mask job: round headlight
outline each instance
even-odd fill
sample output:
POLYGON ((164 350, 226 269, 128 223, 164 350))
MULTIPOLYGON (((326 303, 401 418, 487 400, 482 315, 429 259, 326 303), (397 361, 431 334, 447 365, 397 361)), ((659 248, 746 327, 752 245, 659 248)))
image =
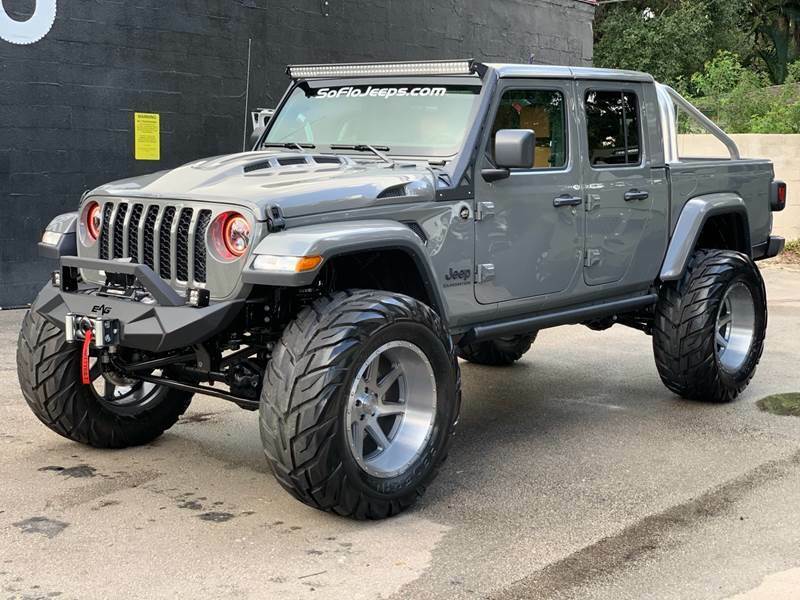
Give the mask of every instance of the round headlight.
POLYGON ((102 223, 102 214, 100 205, 96 202, 91 202, 88 206, 86 212, 86 226, 87 232, 91 240, 97 240, 100 234, 102 223))
POLYGON ((215 255, 223 261, 235 260, 245 255, 249 248, 251 239, 251 227, 249 222, 242 214, 235 212, 226 212, 216 217, 210 228, 209 239, 215 255))
POLYGON ((223 230, 223 239, 226 249, 234 256, 239 257, 245 254, 249 246, 251 233, 250 225, 246 219, 241 215, 237 213, 232 213, 227 218, 223 230))

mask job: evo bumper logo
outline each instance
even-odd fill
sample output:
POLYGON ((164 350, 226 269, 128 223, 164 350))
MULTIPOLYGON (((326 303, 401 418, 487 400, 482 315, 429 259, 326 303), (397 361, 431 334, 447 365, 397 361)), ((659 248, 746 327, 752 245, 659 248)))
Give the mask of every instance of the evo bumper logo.
POLYGON ((18 21, 11 18, 0 0, 0 38, 13 44, 26 45, 37 42, 47 35, 53 26, 57 10, 57 0, 36 0, 34 12, 26 21, 18 21))

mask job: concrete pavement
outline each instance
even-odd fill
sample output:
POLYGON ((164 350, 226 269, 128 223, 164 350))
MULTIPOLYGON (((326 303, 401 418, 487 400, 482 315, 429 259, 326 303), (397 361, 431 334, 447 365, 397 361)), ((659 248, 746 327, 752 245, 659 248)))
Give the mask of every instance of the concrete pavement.
POLYGON ((0 312, 0 590, 5 598, 439 598, 738 598, 800 598, 800 419, 763 414, 754 403, 767 394, 800 390, 800 271, 772 267, 764 270, 771 306, 766 352, 753 383, 735 404, 716 406, 682 402, 659 383, 648 336, 620 326, 598 333, 579 326, 544 331, 521 363, 503 370, 463 364, 464 404, 459 430, 447 463, 419 505, 401 517, 378 523, 357 523, 314 511, 292 500, 273 480, 262 457, 256 416, 215 399, 197 398, 184 418, 157 442, 142 448, 114 452, 93 450, 64 440, 37 422, 17 390, 14 355, 21 312, 0 312))

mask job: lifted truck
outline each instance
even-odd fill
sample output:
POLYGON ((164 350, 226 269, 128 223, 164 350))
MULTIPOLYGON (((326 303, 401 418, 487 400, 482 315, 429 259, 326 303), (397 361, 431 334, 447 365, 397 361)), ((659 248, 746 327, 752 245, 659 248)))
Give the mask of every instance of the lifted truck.
POLYGON ((19 382, 31 410, 52 430, 72 440, 108 449, 148 443, 174 424, 196 393, 215 396, 258 411, 265 455, 279 483, 304 504, 356 518, 386 518, 410 506, 436 475, 453 435, 461 402, 459 358, 482 365, 508 365, 523 356, 541 328, 581 323, 597 330, 624 324, 652 336, 657 369, 666 387, 683 398, 711 402, 731 402, 751 380, 762 352, 767 316, 764 284, 754 261, 779 254, 784 240, 771 235, 772 213, 784 207, 787 187, 774 179, 770 161, 741 159, 733 141, 676 92, 643 73, 583 68, 456 62, 312 65, 289 67, 290 87, 251 152, 203 159, 176 169, 105 185, 83 195, 77 212, 57 217, 47 228, 39 248, 61 263, 25 317, 18 345, 19 382), (720 159, 681 158, 676 150, 679 111, 716 136, 731 155, 720 159))

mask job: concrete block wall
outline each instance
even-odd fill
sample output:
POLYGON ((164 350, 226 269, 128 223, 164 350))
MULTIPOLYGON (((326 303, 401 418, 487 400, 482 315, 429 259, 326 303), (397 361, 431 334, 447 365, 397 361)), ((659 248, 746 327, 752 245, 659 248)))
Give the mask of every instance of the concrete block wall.
MULTIPOLYGON (((787 183, 787 206, 783 211, 773 214, 773 232, 790 240, 800 239, 800 134, 735 134, 731 136, 736 143, 743 158, 765 158, 773 160, 776 178, 787 183)), ((711 135, 701 134, 679 135, 678 147, 681 156, 711 157, 727 157, 728 153, 724 145, 711 135)))
MULTIPOLYGON (((136 0, 71 0, 58 2, 55 24, 42 40, 26 46, 0 40, 0 307, 30 302, 54 264, 36 257, 36 242, 51 217, 75 208, 82 191, 108 181, 172 167, 200 157, 242 150, 245 103, 250 107, 275 105, 287 84, 284 69, 287 63, 448 58, 473 56, 486 61, 528 61, 530 54, 541 63, 585 65, 591 63, 593 5, 574 0, 235 0, 136 0), (153 112, 161 114, 161 161, 155 162, 133 160, 133 112, 153 112), (252 77, 249 98, 245 98, 248 40, 252 38, 252 77)), ((1 6, 13 18, 24 22, 34 11, 36 0, 3 0, 1 6)))

